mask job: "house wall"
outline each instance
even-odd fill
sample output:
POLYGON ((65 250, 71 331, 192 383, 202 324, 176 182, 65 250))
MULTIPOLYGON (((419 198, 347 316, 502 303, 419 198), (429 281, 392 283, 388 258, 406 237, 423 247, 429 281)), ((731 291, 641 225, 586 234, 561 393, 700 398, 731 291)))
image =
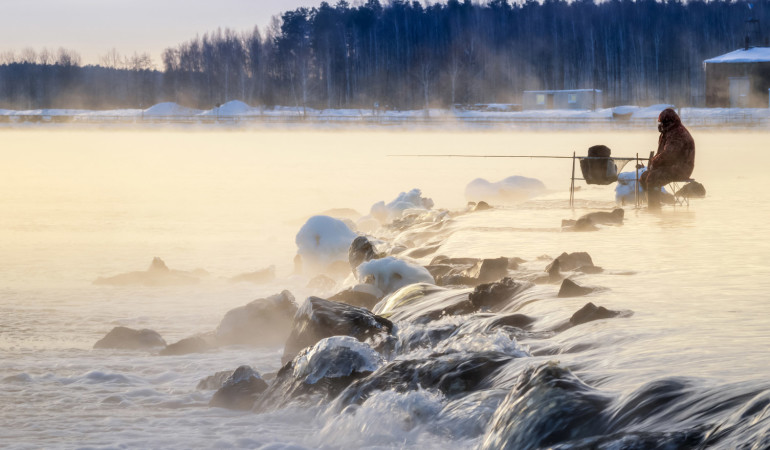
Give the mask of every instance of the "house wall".
POLYGON ((564 109, 589 110, 602 108, 602 95, 601 91, 595 90, 580 90, 572 91, 567 90, 563 91, 529 91, 523 92, 522 99, 523 110, 564 109), (570 95, 574 96, 574 102, 570 103, 570 95), (538 103, 538 96, 541 96, 542 103, 538 103))
POLYGON ((757 62, 753 63, 706 63, 706 107, 731 107, 730 90, 730 77, 748 77, 750 84, 750 91, 746 107, 757 108, 768 107, 769 102, 768 91, 770 87, 770 62, 757 62))

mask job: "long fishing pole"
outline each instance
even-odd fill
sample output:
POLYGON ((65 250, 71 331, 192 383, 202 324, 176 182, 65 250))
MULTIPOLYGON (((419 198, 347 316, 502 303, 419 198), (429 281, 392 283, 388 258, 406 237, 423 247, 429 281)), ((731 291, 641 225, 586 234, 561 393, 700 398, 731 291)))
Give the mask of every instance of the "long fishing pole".
POLYGON ((588 159, 607 160, 607 159, 631 161, 637 159, 632 157, 591 157, 587 156, 583 157, 567 156, 539 155, 477 155, 455 154, 393 154, 388 157, 445 157, 468 158, 527 158, 550 159, 571 159, 575 158, 580 159, 588 159))

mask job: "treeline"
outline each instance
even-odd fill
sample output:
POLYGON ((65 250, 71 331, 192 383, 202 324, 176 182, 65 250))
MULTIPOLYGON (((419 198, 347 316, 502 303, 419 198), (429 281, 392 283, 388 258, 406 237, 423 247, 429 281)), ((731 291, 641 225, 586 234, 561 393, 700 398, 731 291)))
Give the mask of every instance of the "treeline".
MULTIPOLYGON (((759 24, 770 24, 770 0, 753 1, 753 11, 745 1, 698 1, 612 0, 596 3, 591 0, 552 0, 512 3, 507 0, 491 0, 480 5, 469 0, 448 0, 444 3, 369 0, 355 7, 342 0, 333 5, 324 2, 317 8, 301 8, 283 13, 265 32, 238 33, 228 30, 209 33, 162 52, 162 74, 148 69, 112 69, 114 85, 108 96, 128 86, 125 76, 140 73, 142 82, 131 86, 144 92, 121 96, 113 108, 171 100, 191 107, 208 108, 237 98, 253 105, 293 105, 320 108, 371 108, 375 105, 403 109, 482 103, 519 103, 522 90, 595 88, 604 91, 604 105, 668 103, 697 106, 703 104, 705 83, 702 60, 743 47, 745 35, 750 32, 753 45, 764 44, 762 35, 747 27, 747 19, 756 18, 759 24)), ((39 107, 57 101, 50 96, 18 94, 20 81, 7 75, 23 68, 0 65, 0 107, 24 98, 39 107)), ((81 95, 97 98, 106 92, 88 91, 89 82, 81 95)), ((58 86, 57 75, 52 75, 52 84, 58 86)))
POLYGON ((18 54, 8 53, 0 55, 0 108, 23 110, 45 108, 82 109, 147 108, 163 96, 162 88, 163 74, 152 67, 151 58, 146 54, 123 57, 113 50, 103 57, 100 66, 80 66, 81 57, 76 51, 61 49, 55 52, 45 49, 37 52, 32 49, 25 49, 18 54))

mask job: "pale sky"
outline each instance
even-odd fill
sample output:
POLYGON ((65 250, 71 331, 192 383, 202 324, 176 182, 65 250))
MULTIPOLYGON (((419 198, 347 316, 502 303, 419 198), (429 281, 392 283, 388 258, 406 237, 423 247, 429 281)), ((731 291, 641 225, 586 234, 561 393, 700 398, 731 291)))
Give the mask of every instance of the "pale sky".
MULTIPOLYGON (((174 46, 204 33, 227 27, 240 31, 251 31, 256 24, 263 32, 274 15, 303 6, 319 6, 322 0, 0 0, 0 54, 10 50, 18 53, 29 46, 38 52, 44 47, 55 50, 61 47, 77 51, 82 56, 82 64, 97 64, 101 56, 114 48, 122 55, 149 52, 157 66, 161 69, 161 53, 165 48, 174 46)), ((337 2, 327 0, 331 5, 337 2)))

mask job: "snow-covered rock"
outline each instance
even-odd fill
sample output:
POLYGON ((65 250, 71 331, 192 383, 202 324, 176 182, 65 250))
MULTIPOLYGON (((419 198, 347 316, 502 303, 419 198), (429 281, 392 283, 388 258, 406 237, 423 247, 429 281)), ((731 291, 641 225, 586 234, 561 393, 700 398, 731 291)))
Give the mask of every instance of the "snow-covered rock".
POLYGON ((354 373, 373 372, 384 364, 383 357, 368 345, 350 336, 334 336, 319 341, 315 346, 304 349, 294 360, 293 376, 309 384, 314 384, 324 378, 336 378, 349 376, 354 373))
POLYGON ((364 280, 369 276, 374 278, 374 285, 384 293, 388 294, 408 285, 421 282, 426 283, 435 284, 435 280, 428 270, 421 266, 393 257, 386 257, 381 259, 372 260, 362 263, 358 268, 359 279, 364 280))
POLYGON ((331 265, 341 262, 348 267, 348 251, 351 244, 357 235, 344 221, 327 216, 319 215, 310 218, 301 228, 296 236, 295 241, 298 249, 298 253, 301 257, 304 271, 312 273, 323 272, 329 269, 331 265))
POLYGON ((415 188, 408 192, 401 192, 394 200, 387 204, 383 200, 371 206, 370 215, 375 218, 381 223, 385 224, 401 217, 405 211, 412 210, 430 210, 434 205, 433 199, 422 197, 422 193, 420 189, 415 188))
POLYGON ((482 178, 478 178, 472 181, 466 186, 465 192, 466 200, 474 202, 485 201, 489 203, 507 203, 523 201, 530 199, 545 192, 546 188, 542 181, 537 179, 520 176, 512 176, 497 182, 491 182, 482 178))

